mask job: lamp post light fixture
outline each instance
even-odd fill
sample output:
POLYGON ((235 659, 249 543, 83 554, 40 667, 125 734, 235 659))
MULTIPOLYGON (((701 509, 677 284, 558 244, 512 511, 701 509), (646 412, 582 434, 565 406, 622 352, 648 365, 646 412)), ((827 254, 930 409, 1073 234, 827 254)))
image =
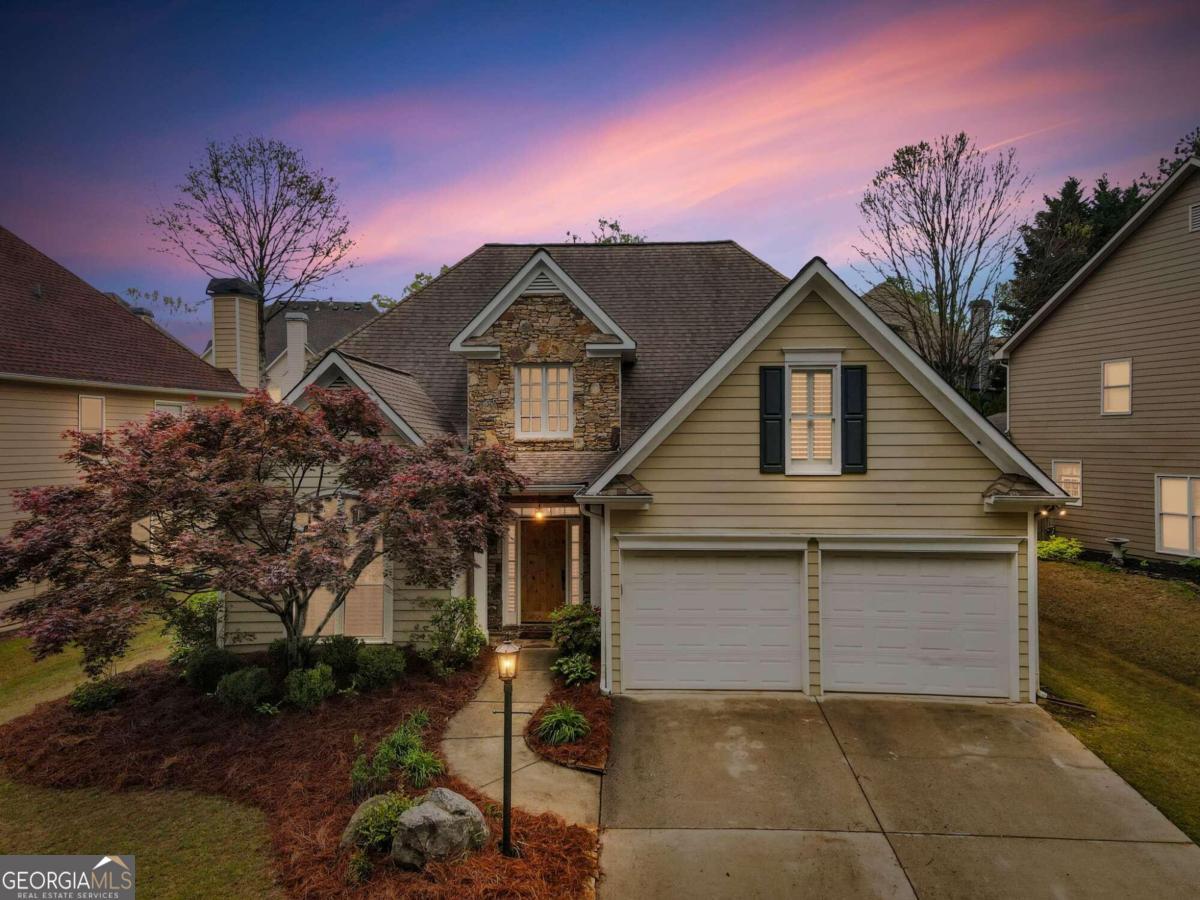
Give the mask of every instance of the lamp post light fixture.
POLYGON ((519 644, 507 641, 495 647, 498 675, 503 684, 504 709, 503 784, 503 810, 501 851, 505 856, 512 857, 516 856, 511 839, 511 791, 512 769, 512 683, 519 671, 518 661, 521 648, 519 644))

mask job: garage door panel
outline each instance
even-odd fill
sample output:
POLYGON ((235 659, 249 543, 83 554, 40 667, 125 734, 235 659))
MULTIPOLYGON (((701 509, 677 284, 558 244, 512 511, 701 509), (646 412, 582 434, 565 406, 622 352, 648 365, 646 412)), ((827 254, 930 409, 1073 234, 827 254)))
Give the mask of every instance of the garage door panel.
POLYGON ((802 585, 802 558, 799 554, 643 553, 622 554, 622 670, 625 686, 632 689, 802 689, 804 668, 804 609, 802 585))
POLYGON ((1011 557, 995 555, 924 555, 916 556, 825 553, 822 576, 822 660, 825 690, 996 696, 1008 696, 1011 689, 1013 619, 1011 557))

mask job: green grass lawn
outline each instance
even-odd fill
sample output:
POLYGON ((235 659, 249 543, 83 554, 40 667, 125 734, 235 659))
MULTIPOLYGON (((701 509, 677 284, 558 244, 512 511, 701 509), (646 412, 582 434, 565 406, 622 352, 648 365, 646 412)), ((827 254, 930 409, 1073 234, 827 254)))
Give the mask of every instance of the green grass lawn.
POLYGON ((0 780, 0 854, 131 854, 136 857, 138 896, 163 898, 228 897, 256 898, 277 896, 268 861, 269 849, 264 817, 260 811, 213 797, 172 791, 114 793, 97 790, 47 790, 0 780))
MULTIPOLYGON (((0 638, 0 724, 29 712, 38 704, 64 695, 86 678, 79 666, 81 655, 75 647, 40 661, 35 661, 28 649, 28 640, 15 636, 0 638)), ((144 627, 134 639, 126 657, 118 663, 117 670, 124 670, 152 659, 165 658, 168 650, 167 640, 161 633, 161 624, 157 621, 144 627)))
POLYGON ((1039 592, 1043 610, 1040 631, 1042 685, 1055 695, 1083 703, 1097 712, 1096 718, 1072 714, 1050 704, 1047 708, 1052 715, 1186 833, 1200 842, 1200 689, 1163 673, 1164 669, 1185 678, 1193 673, 1188 645, 1200 644, 1200 600, 1192 586, 1062 564, 1042 564, 1039 570, 1039 592), (1093 599, 1090 617, 1080 613, 1089 591, 1093 599), (1154 659, 1154 642, 1161 641, 1162 655, 1154 659), (1175 614, 1165 615, 1164 606, 1175 614))
MULTIPOLYGON (((270 849, 264 816, 259 810, 215 797, 172 791, 113 792, 98 790, 51 790, 0 779, 0 854, 36 853, 55 854, 135 854, 137 861, 139 896, 176 898, 214 896, 255 898, 276 896, 270 865, 270 849)), ((23 638, 0 638, 0 723, 29 713, 37 704, 63 696, 83 679, 77 650, 34 663, 23 638)), ((167 646, 156 624, 138 635, 128 656, 117 667, 123 669, 166 655, 167 646)))

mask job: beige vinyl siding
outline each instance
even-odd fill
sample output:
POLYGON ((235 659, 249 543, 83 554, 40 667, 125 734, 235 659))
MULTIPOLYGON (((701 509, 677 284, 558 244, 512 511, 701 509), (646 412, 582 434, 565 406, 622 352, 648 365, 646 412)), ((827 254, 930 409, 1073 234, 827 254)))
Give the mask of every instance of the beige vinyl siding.
POLYGON ((1106 537, 1129 537, 1129 550, 1140 556, 1180 559, 1155 553, 1155 474, 1200 474, 1200 279, 1200 233, 1188 231, 1188 207, 1200 202, 1200 176, 1192 175, 1138 230, 1014 350, 1010 364, 1010 430, 1017 445, 1048 473, 1053 459, 1082 461, 1083 503, 1055 521, 1058 533, 1078 538, 1091 549, 1107 550, 1106 537), (1121 358, 1132 359, 1132 414, 1121 416, 1100 416, 1101 362, 1121 358))
MULTIPOLYGON (((79 388, 0 380, 0 534, 7 535, 18 514, 13 504, 12 490, 47 485, 70 483, 76 476, 75 468, 60 458, 69 448, 62 432, 79 426, 79 396, 104 397, 105 428, 111 430, 126 422, 143 417, 154 410, 156 400, 176 402, 189 399, 180 396, 88 386, 79 388)), ((31 595, 35 589, 24 587, 19 590, 0 595, 0 613, 18 600, 31 595)), ((201 399, 203 406, 223 401, 201 399)))
MULTIPOLYGON (((1028 523, 1026 513, 987 513, 981 494, 1000 471, 814 292, 771 333, 633 473, 656 498, 648 511, 615 510, 611 513, 613 690, 620 691, 620 557, 616 534, 638 532, 769 532, 811 536, 834 535, 876 535, 1005 536, 1020 542, 1022 556, 1028 523), (773 475, 759 472, 759 366, 782 364, 784 350, 841 350, 843 364, 868 367, 868 473, 859 475, 773 475)), ((812 691, 820 690, 819 541, 810 541, 808 558, 810 682, 812 691)), ((1021 695, 1029 697, 1027 639, 1023 628, 1020 659, 1021 695)), ((1027 624, 1025 571, 1019 591, 1020 621, 1027 624)))
POLYGON ((230 370, 244 387, 257 387, 261 381, 259 373, 258 320, 258 303, 251 298, 225 296, 213 299, 213 365, 218 368, 230 370))

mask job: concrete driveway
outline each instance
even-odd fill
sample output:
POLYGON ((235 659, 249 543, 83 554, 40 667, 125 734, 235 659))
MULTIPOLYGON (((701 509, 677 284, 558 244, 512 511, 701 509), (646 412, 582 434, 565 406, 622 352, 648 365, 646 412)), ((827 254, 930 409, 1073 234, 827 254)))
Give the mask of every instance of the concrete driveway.
POLYGON ((616 697, 613 755, 601 789, 601 897, 897 897, 901 898, 1072 897, 1195 897, 1200 889, 1200 848, 1040 709, 1027 705, 851 698, 814 701, 793 695, 656 694, 616 697))

